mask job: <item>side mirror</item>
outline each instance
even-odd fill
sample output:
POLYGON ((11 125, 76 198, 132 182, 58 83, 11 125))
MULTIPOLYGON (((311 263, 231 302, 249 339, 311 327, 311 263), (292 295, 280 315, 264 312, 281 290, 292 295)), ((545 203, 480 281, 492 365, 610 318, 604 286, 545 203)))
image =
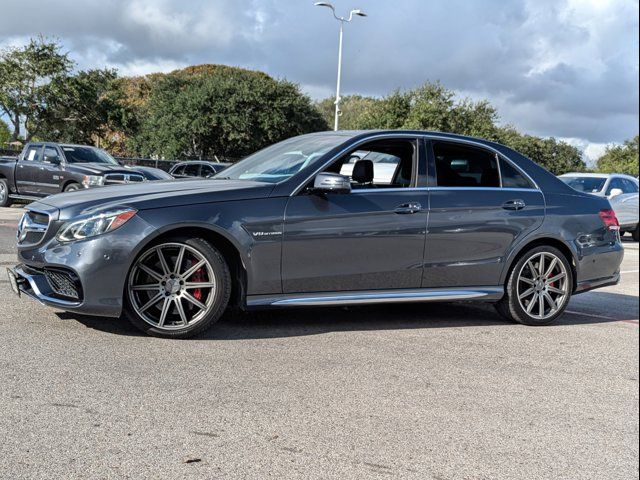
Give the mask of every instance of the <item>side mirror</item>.
POLYGON ((624 193, 623 190, 622 190, 618 188, 613 188, 610 193, 609 198, 613 198, 617 196, 621 195, 624 193))
POLYGON ((45 155, 44 157, 44 161, 45 163, 49 163, 53 165, 60 165, 61 163, 60 158, 57 156, 49 156, 45 155))
POLYGON ((324 172, 326 173, 321 173, 316 176, 314 182, 313 190, 317 192, 332 193, 351 193, 351 183, 349 177, 340 174, 324 172))

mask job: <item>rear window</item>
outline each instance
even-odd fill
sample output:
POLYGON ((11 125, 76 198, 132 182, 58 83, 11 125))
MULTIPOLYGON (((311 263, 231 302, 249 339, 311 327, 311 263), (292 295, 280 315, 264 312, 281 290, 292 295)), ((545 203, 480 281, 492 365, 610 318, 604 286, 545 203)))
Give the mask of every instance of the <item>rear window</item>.
POLYGON ((559 177, 564 183, 576 190, 587 193, 597 193, 602 191, 607 179, 606 177, 579 177, 563 176, 559 177))

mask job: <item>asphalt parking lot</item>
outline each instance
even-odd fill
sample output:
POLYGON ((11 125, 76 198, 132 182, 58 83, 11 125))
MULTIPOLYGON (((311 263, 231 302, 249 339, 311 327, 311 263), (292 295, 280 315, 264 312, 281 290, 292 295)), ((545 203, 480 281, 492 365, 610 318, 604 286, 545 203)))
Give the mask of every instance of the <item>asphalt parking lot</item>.
MULTIPOLYGON (((43 478, 267 478, 564 479, 638 479, 638 244, 627 238, 621 285, 574 297, 563 319, 551 327, 533 328, 504 322, 489 305, 435 304, 284 311, 257 314, 238 319, 225 319, 213 330, 194 340, 174 341, 144 337, 123 321, 66 314, 14 296, 3 274, 0 278, 0 479, 43 478)), ((14 229, 21 208, 0 209, 0 266, 14 264, 14 229)))

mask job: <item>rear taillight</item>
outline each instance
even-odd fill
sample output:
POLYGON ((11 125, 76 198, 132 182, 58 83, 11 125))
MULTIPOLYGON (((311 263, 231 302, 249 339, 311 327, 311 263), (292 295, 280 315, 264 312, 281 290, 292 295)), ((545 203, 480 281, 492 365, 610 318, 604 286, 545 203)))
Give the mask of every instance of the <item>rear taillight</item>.
POLYGON ((599 215, 604 225, 608 230, 615 231, 619 231, 620 227, 619 222, 614 211, 611 209, 608 209, 599 211, 599 215))

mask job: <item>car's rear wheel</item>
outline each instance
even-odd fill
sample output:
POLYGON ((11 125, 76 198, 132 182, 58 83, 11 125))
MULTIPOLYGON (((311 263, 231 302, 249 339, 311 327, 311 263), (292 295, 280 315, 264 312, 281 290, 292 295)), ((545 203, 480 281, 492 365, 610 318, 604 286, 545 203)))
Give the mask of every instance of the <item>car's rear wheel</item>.
POLYGON ((539 246, 525 253, 516 263, 510 273, 506 286, 505 295, 501 301, 496 304, 498 311, 507 318, 526 325, 546 325, 551 323, 563 313, 570 299, 573 288, 573 280, 571 266, 563 253, 554 247, 546 246, 539 246))
POLYGON ((640 223, 639 226, 638 224, 633 232, 632 231, 632 236, 635 241, 640 241, 640 223))
POLYGON ((8 207, 12 205, 12 201, 9 195, 9 188, 6 179, 0 179, 0 207, 8 207))
POLYGON ((167 338, 189 338, 207 329, 220 318, 227 306, 231 290, 231 282, 229 269, 222 255, 210 244, 202 239, 175 238, 149 247, 138 257, 129 274, 126 287, 125 314, 136 327, 150 335, 167 338))

